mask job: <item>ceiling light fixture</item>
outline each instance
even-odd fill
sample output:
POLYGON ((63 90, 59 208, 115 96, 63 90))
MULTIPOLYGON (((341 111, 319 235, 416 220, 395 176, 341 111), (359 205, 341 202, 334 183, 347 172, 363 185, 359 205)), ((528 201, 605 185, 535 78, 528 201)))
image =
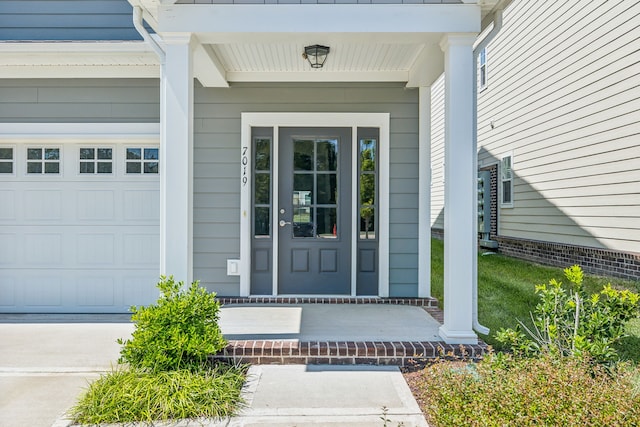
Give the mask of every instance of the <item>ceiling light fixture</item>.
POLYGON ((304 59, 308 61, 312 68, 322 68, 325 62, 330 49, 329 47, 316 44, 311 46, 306 46, 302 55, 304 59))

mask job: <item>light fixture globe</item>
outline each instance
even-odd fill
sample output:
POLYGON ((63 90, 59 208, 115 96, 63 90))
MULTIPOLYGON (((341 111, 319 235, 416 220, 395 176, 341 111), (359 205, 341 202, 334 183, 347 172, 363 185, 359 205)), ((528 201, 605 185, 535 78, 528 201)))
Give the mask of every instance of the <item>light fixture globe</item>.
POLYGON ((329 47, 316 44, 317 45, 307 46, 304 49, 303 58, 307 59, 312 68, 322 68, 325 62, 330 49, 329 47))

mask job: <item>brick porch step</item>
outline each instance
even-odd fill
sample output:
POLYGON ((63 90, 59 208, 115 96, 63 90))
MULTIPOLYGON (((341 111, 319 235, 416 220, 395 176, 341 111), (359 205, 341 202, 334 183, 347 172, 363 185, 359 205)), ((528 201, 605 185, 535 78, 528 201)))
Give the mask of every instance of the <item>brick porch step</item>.
MULTIPOLYGON (((453 356, 480 359, 487 351, 487 345, 481 341, 475 345, 448 345, 441 341, 404 341, 396 340, 374 341, 316 340, 303 341, 294 339, 244 339, 242 340, 229 340, 227 347, 221 352, 213 356, 212 359, 254 364, 309 364, 354 365, 358 364, 381 365, 392 365, 406 367, 424 363, 439 357, 453 356)), ((280 304, 382 304, 407 305, 421 307, 441 324, 443 320, 443 313, 437 306, 437 300, 432 298, 360 298, 290 297, 232 297, 219 299, 224 305, 237 304, 255 304, 259 305, 280 304)))

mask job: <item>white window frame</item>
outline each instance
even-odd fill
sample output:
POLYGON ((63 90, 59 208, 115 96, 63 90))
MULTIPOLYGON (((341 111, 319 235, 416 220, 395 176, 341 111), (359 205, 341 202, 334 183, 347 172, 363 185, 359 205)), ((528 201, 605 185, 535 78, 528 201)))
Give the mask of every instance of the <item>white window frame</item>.
POLYGON ((12 155, 11 159, 0 159, 0 163, 12 163, 12 173, 0 173, 0 177, 11 177, 16 176, 17 163, 16 159, 17 155, 17 151, 16 146, 10 145, 0 144, 0 149, 12 149, 12 155))
POLYGON ((97 146, 88 144, 78 146, 78 156, 77 160, 78 174, 80 176, 114 176, 116 172, 116 168, 115 159, 118 154, 116 148, 112 146, 101 145, 97 146), (111 149, 111 159, 97 159, 97 149, 111 149), (107 162, 111 163, 111 172, 107 173, 103 172, 98 172, 98 163, 105 163, 107 162), (81 150, 90 149, 94 150, 94 159, 81 159, 81 150), (81 172, 81 163, 93 163, 94 167, 94 172, 81 172))
POLYGON ((25 147, 25 157, 24 161, 25 165, 25 174, 28 176, 62 176, 63 172, 63 147, 59 145, 40 145, 30 144, 25 147), (52 160, 45 159, 45 150, 50 150, 53 149, 58 149, 58 159, 52 160), (34 150, 37 149, 41 150, 42 155, 40 159, 29 159, 29 150, 34 150), (40 163, 42 167, 41 172, 38 173, 34 172, 29 172, 29 163, 40 163), (52 164, 57 162, 58 166, 58 172, 55 173, 51 172, 46 172, 46 164, 52 164))
POLYGON ((486 89, 488 85, 488 77, 487 54, 487 46, 479 52, 478 57, 478 86, 480 90, 486 89))
POLYGON ((499 183, 500 181, 499 190, 500 206, 504 208, 514 208, 514 175, 513 171, 514 169, 513 152, 503 154, 500 158, 499 171, 499 183), (503 164, 506 158, 510 159, 510 177, 506 180, 503 174, 504 167, 503 164), (504 202, 504 185, 510 185, 510 190, 511 200, 504 202))
POLYGON ((124 171, 125 175, 130 176, 160 176, 160 150, 158 145, 127 145, 124 149, 124 171), (129 149, 141 149, 141 159, 127 159, 127 153, 129 149), (158 159, 145 159, 144 151, 149 149, 153 149, 158 151, 158 159), (158 172, 146 172, 144 167, 145 163, 158 163, 158 172), (140 163, 141 167, 141 172, 127 172, 127 166, 131 163, 140 163))

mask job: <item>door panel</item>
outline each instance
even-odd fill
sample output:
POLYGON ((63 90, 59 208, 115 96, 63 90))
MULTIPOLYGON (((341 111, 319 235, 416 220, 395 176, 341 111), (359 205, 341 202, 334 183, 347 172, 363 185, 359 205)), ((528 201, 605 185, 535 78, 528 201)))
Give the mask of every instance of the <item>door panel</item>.
POLYGON ((351 286, 351 128, 281 128, 279 138, 279 195, 277 216, 279 221, 278 234, 278 288, 280 294, 351 294, 351 286))

